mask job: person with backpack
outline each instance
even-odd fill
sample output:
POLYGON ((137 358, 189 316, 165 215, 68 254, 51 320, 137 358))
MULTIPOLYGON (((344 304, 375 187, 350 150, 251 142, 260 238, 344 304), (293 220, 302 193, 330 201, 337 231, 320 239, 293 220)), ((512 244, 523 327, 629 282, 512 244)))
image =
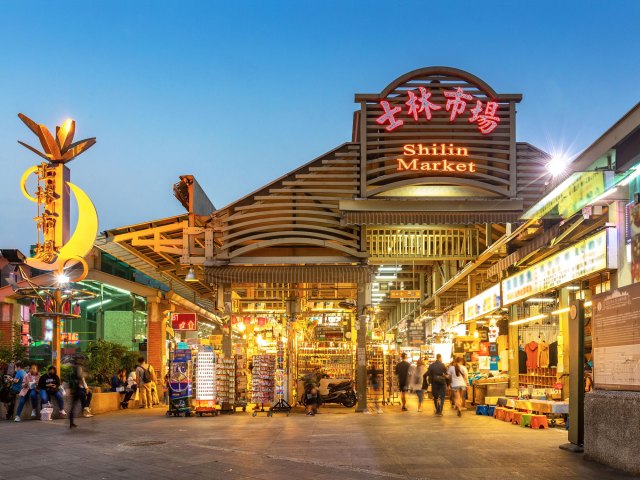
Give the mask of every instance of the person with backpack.
POLYGON ((410 380, 409 372, 411 365, 407 360, 407 355, 404 351, 401 355, 401 360, 395 367, 395 372, 398 378, 398 382, 399 388, 402 407, 402 411, 407 411, 406 404, 406 393, 409 388, 409 378, 410 380))
POLYGON ((435 416, 443 416, 443 407, 445 400, 447 389, 447 368, 443 362, 441 354, 437 354, 436 361, 429 366, 426 375, 432 388, 432 392, 435 408, 435 416))
POLYGON ((138 362, 139 365, 136 368, 136 373, 140 399, 140 408, 152 408, 153 403, 152 392, 152 386, 154 382, 154 376, 152 368, 145 360, 144 357, 139 357, 138 362))

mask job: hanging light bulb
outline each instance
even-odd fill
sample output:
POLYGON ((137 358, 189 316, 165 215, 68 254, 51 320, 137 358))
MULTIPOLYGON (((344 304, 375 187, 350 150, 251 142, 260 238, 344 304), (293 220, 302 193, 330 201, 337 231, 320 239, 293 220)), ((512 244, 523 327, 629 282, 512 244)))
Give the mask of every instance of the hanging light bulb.
POLYGON ((475 339, 476 338, 479 338, 479 334, 477 330, 475 330, 473 335, 475 339))
POLYGON ((193 267, 190 267, 188 272, 185 277, 185 281, 188 282, 197 282, 198 280, 194 270, 193 267))

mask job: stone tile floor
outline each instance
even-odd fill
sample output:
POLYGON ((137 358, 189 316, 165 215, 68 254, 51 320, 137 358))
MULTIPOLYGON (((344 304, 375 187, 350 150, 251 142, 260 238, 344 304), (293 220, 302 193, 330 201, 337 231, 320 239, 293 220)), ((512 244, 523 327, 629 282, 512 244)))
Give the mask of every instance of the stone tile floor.
POLYGON ((601 479, 633 478, 583 459, 581 455, 560 450, 557 446, 567 442, 567 432, 560 429, 533 431, 468 412, 459 419, 450 410, 441 418, 434 416, 431 407, 419 414, 413 405, 409 412, 401 412, 399 407, 386 407, 383 415, 357 414, 341 407, 329 406, 314 417, 307 417, 297 412, 288 417, 279 413, 271 418, 243 413, 215 417, 167 418, 164 409, 123 411, 78 420, 80 427, 72 432, 64 420, 47 421, 0 422, 0 479, 47 480, 83 478, 100 479, 256 479, 458 479, 601 479))

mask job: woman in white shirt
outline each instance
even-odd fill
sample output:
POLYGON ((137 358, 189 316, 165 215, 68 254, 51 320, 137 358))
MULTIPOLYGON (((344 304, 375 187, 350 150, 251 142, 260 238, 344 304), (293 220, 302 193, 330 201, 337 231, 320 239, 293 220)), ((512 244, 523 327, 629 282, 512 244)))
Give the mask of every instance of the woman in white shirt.
POLYGON ((465 366, 463 365, 461 357, 457 357, 454 364, 449 367, 448 371, 448 375, 451 381, 451 388, 454 394, 455 407, 458 411, 458 416, 460 417, 462 413, 464 393, 468 384, 468 372, 465 366))

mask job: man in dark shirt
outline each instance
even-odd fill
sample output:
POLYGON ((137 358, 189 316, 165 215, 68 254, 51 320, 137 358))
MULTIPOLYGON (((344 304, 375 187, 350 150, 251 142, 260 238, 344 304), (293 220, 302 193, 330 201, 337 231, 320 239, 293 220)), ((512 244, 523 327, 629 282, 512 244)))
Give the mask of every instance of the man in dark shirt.
POLYGON ((408 381, 409 383, 408 375, 410 367, 410 363, 406 360, 407 356, 407 353, 402 353, 401 358, 403 359, 395 366, 395 372, 398 377, 399 388, 401 399, 402 407, 402 411, 407 411, 406 404, 406 393, 408 389, 408 381))
POLYGON ((51 398, 55 397, 58 403, 60 411, 60 415, 65 416, 66 414, 64 407, 63 397, 60 391, 61 381, 57 374, 54 366, 50 366, 47 374, 41 376, 38 384, 42 405, 44 405, 51 402, 51 398))
POLYGON ((426 375, 432 388, 432 392, 435 408, 435 416, 442 416, 443 407, 445 400, 447 387, 446 382, 447 367, 443 364, 441 354, 437 354, 436 361, 429 366, 426 375))

